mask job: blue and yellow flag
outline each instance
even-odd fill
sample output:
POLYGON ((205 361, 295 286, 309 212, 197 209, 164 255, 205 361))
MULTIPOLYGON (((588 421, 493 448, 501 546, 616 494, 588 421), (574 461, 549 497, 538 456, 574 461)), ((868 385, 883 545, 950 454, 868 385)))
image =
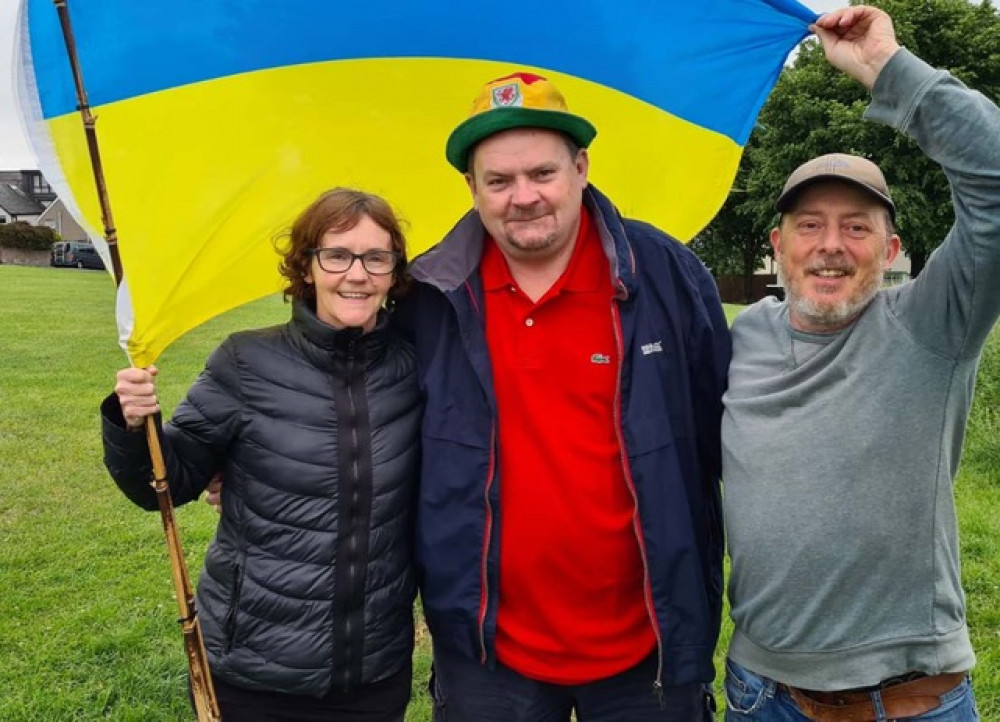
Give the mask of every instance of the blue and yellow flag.
MULTIPOLYGON (((172 0, 160 2, 70 0, 69 9, 90 106, 94 112, 124 274, 117 305, 122 341, 135 365, 148 365, 178 336, 216 314, 280 289, 274 240, 316 195, 334 185, 356 186, 385 196, 408 222, 411 256, 438 241, 471 204, 465 183, 444 158, 445 141, 485 82, 521 70, 547 76, 562 90, 572 111, 589 119, 600 131, 591 149, 591 177, 628 215, 647 220, 681 239, 689 239, 709 221, 727 196, 745 142, 787 56, 817 16, 793 0, 527 1, 453 3, 449 0, 376 0, 348 3, 295 0, 172 0)), ((100 213, 66 50, 53 0, 24 0, 21 15, 21 102, 45 176, 89 228, 101 229, 100 213)))

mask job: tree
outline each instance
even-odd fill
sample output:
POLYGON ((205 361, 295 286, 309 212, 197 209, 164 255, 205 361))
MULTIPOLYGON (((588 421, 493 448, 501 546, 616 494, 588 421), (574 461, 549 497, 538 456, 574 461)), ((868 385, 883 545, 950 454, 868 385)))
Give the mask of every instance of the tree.
MULTIPOLYGON (((915 276, 921 270, 931 251, 943 240, 953 220, 950 192, 943 171, 912 142, 891 128, 864 121, 861 116, 870 99, 867 89, 826 63, 818 40, 812 39, 804 43, 793 66, 785 70, 764 108, 744 153, 737 179, 744 192, 732 193, 718 216, 696 241, 695 248, 708 244, 714 256, 726 256, 729 263, 746 266, 748 237, 759 238, 758 248, 765 248, 767 233, 775 221, 773 202, 790 172, 806 159, 829 152, 849 152, 873 159, 884 170, 897 206, 897 226, 915 276), (754 225, 740 234, 732 230, 740 221, 754 225)), ((986 0, 974 5, 966 0, 868 0, 868 4, 879 6, 891 14, 900 43, 933 66, 945 69, 994 100, 1000 99, 1000 13, 986 0)))
POLYGON ((727 200, 710 225, 692 241, 691 248, 710 269, 715 276, 726 275, 741 275, 743 279, 743 293, 742 302, 747 303, 753 300, 753 276, 756 270, 771 253, 771 246, 766 232, 760 232, 761 222, 754 214, 758 211, 749 199, 749 164, 742 162, 727 200))

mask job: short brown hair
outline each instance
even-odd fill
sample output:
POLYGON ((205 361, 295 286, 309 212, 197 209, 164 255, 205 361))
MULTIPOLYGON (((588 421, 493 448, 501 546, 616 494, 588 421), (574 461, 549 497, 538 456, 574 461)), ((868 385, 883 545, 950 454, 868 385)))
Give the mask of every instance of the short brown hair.
POLYGON ((354 189, 338 187, 325 192, 300 214, 292 226, 279 268, 280 272, 289 282, 283 292, 285 299, 309 300, 315 298, 315 286, 305 280, 312 263, 311 251, 319 246, 320 240, 327 231, 342 232, 352 229, 365 217, 369 218, 390 235, 391 249, 399 254, 399 261, 393 273, 391 292, 399 292, 406 283, 406 244, 400 221, 388 203, 381 196, 354 189))

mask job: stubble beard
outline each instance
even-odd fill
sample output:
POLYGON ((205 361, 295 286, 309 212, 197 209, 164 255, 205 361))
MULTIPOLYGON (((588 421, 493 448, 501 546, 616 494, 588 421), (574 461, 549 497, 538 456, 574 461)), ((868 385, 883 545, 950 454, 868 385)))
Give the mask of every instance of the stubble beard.
POLYGON ((506 232, 504 236, 507 246, 523 254, 535 254, 546 251, 556 245, 558 234, 554 228, 546 232, 542 229, 537 229, 530 227, 521 229, 521 233, 513 232, 506 232))
POLYGON ((529 254, 536 253, 547 250, 555 244, 556 238, 556 233, 551 233, 541 237, 523 239, 509 234, 506 237, 507 244, 514 249, 523 253, 529 254))

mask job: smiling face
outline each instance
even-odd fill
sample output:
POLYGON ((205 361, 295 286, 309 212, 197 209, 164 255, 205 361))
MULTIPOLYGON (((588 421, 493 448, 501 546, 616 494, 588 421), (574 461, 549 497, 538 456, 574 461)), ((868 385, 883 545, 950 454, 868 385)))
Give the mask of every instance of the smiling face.
POLYGON ((466 179, 483 225, 505 255, 515 261, 536 262, 557 258, 571 251, 579 226, 583 191, 587 184, 588 158, 585 150, 570 151, 565 139, 557 132, 531 128, 519 128, 502 132, 485 139, 475 147, 466 179))
POLYGON ((793 205, 782 217, 779 227, 772 230, 771 238, 788 301, 792 326, 803 331, 826 332, 843 328, 860 315, 874 297, 881 285, 883 273, 899 251, 899 238, 891 232, 886 208, 871 195, 853 185, 837 181, 814 183, 800 192, 793 205))
MULTIPOLYGON (((314 256, 305 280, 315 286, 316 312, 319 319, 335 328, 361 327, 366 333, 374 328, 378 311, 382 307, 393 281, 393 275, 372 275, 366 271, 360 259, 355 259, 347 271, 337 273, 323 270, 314 256)), ((326 230, 319 240, 318 248, 342 248, 355 254, 378 250, 393 251, 390 234, 365 214, 354 227, 343 231, 326 230)))

